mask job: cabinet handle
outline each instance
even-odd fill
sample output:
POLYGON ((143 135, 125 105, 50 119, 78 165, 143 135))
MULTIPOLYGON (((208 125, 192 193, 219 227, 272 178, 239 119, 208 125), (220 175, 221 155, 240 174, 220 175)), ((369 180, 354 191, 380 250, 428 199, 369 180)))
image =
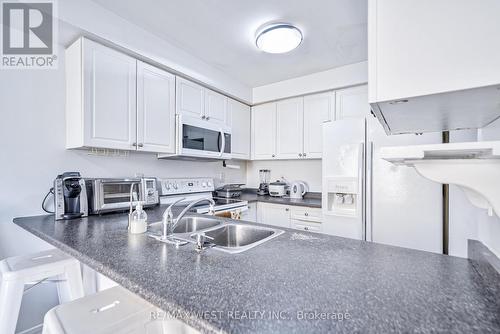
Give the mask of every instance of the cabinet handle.
POLYGON ((139 147, 141 148, 145 145, 143 143, 139 143, 138 146, 139 147))
POLYGON ((206 119, 207 121, 211 118, 207 116, 205 119, 206 119))
POLYGON ((133 142, 135 143, 132 143, 132 146, 135 147, 137 146, 137 143, 133 142))
POLYGON ((304 227, 304 230, 308 231, 309 229, 309 227, 304 227))
POLYGON ((303 157, 306 157, 306 153, 303 153, 303 157))
POLYGON ((207 117, 203 115, 203 116, 200 117, 203 119, 205 119, 207 117))
POLYGON ((310 215, 306 212, 305 215, 306 216, 310 215))
POLYGON ((289 208, 287 208, 284 210, 288 212, 289 210, 289 208))
POLYGON ((275 156, 275 154, 272 154, 273 159, 275 156))

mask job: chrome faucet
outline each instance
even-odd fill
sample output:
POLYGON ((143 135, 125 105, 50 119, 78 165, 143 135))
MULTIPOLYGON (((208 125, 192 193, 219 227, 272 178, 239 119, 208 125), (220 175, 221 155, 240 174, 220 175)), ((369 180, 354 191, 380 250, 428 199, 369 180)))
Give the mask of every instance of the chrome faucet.
POLYGON ((214 209, 215 203, 212 198, 208 197, 192 202, 182 210, 180 214, 174 219, 173 217, 172 208, 178 203, 186 199, 182 198, 172 203, 164 212, 162 220, 163 228, 163 234, 160 239, 165 240, 169 238, 173 233, 173 231, 177 225, 189 210, 194 206, 204 201, 209 201, 209 209, 208 214, 212 215, 216 214, 214 209))
MULTIPOLYGON (((133 184, 132 182, 130 186, 129 203, 129 210, 128 221, 128 225, 127 229, 130 229, 132 219, 133 207, 134 195, 133 188, 134 190, 134 185, 139 185, 139 183, 135 182, 133 184)), ((136 199, 139 200, 139 198, 136 199)))

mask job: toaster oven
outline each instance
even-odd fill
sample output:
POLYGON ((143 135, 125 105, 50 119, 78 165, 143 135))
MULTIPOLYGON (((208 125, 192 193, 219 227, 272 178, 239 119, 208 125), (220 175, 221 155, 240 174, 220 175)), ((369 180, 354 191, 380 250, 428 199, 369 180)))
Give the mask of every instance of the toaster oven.
POLYGON ((125 178, 121 179, 99 178, 94 179, 86 179, 86 186, 89 205, 89 214, 99 214, 107 212, 120 211, 128 210, 130 205, 131 191, 132 189, 132 203, 135 207, 141 201, 144 207, 150 207, 159 204, 159 196, 157 188, 157 182, 156 178, 125 178))

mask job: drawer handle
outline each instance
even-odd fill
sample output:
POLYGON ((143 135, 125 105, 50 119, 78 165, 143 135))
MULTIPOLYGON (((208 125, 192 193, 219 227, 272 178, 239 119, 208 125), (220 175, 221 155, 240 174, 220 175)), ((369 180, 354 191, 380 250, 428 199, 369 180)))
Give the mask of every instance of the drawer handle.
POLYGON ((304 227, 304 230, 308 231, 309 229, 309 227, 304 227))

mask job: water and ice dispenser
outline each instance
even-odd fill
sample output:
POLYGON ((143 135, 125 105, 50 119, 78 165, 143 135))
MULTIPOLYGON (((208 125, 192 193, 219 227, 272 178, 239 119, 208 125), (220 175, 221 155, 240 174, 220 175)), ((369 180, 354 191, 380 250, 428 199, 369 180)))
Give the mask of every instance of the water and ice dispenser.
POLYGON ((326 213, 333 215, 357 217, 361 209, 361 196, 359 184, 359 179, 355 177, 326 177, 326 209, 326 213))

